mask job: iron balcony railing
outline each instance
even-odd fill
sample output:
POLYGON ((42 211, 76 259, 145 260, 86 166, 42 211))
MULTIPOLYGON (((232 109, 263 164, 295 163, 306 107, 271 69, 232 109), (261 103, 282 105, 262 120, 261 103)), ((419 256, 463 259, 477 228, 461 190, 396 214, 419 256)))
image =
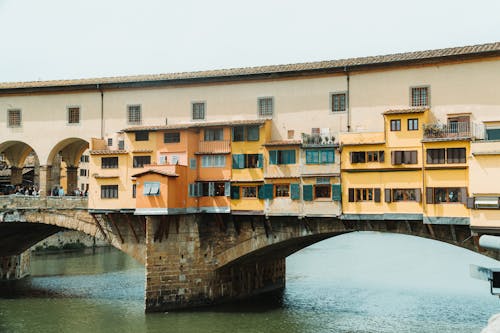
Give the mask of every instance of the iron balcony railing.
POLYGON ((425 139, 436 139, 459 138, 465 138, 484 139, 484 129, 481 125, 470 122, 452 122, 447 124, 434 123, 430 124, 423 124, 423 135, 425 139))

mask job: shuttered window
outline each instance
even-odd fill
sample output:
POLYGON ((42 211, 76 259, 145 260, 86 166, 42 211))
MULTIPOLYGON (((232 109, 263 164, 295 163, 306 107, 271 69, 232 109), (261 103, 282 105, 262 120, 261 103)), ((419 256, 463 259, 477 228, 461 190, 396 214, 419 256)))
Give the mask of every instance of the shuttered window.
POLYGON ((303 185, 303 200, 306 201, 312 201, 313 199, 313 185, 303 185))
POLYGON ((296 151, 294 150, 273 150, 269 151, 270 160, 270 164, 276 165, 283 164, 295 164, 296 162, 296 151))
POLYGON ((376 202, 380 202, 381 200, 381 192, 380 188, 375 188, 374 191, 374 201, 376 202))
POLYGON ((110 198, 118 198, 118 185, 101 185, 101 198, 105 199, 110 198))
POLYGON ((392 201, 392 197, 391 193, 392 193, 391 189, 387 188, 384 191, 384 200, 386 203, 390 203, 392 201))
POLYGON ((331 198, 331 187, 328 183, 328 185, 314 185, 314 198, 331 198))
POLYGON ((133 167, 136 168, 141 168, 145 166, 143 165, 147 165, 151 164, 151 157, 149 156, 134 156, 133 159, 133 167))
POLYGON ((231 199, 240 199, 240 188, 241 187, 237 186, 232 185, 231 188, 231 199))
POLYGON ((408 164, 416 164, 418 163, 417 159, 418 153, 415 149, 414 151, 392 151, 391 154, 391 162, 393 165, 408 164))
POLYGON ((273 192, 274 188, 273 184, 266 184, 262 185, 262 198, 265 199, 273 199, 273 192))
POLYGON ((341 184, 333 184, 332 187, 332 200, 335 201, 341 201, 342 199, 342 197, 341 184))
POLYGON ((102 157, 101 160, 101 168, 103 169, 114 168, 118 168, 119 164, 118 163, 118 157, 102 157))
POLYGON ((446 150, 447 158, 447 163, 451 164, 456 163, 466 163, 466 149, 464 148, 449 148, 446 150))
POLYGON ((291 195, 290 195, 292 200, 299 200, 300 198, 300 185, 297 183, 294 183, 290 184, 290 189, 291 195))
POLYGON ((444 164, 445 162, 445 149, 427 149, 426 152, 427 158, 426 162, 428 163, 426 164, 444 164))
POLYGON ((257 187, 255 186, 242 186, 241 189, 241 197, 244 198, 257 198, 257 187))

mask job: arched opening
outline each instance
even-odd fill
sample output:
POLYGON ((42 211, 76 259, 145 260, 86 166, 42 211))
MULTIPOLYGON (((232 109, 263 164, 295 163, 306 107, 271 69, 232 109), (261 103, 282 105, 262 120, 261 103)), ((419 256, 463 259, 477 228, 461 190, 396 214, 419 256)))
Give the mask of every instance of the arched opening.
POLYGON ((39 189, 39 159, 32 147, 25 143, 20 141, 7 141, 0 144, 0 190, 1 194, 10 194, 22 187, 28 189, 39 189))
POLYGON ((62 192, 65 195, 80 195, 88 190, 88 170, 86 167, 82 168, 79 163, 88 163, 88 159, 82 158, 85 152, 89 147, 89 143, 85 140, 78 138, 68 138, 61 141, 53 147, 48 157, 46 166, 47 172, 46 188, 47 194, 61 195, 62 192), (85 173, 80 171, 85 169, 85 173), (62 191, 57 191, 57 189, 62 189, 62 191))

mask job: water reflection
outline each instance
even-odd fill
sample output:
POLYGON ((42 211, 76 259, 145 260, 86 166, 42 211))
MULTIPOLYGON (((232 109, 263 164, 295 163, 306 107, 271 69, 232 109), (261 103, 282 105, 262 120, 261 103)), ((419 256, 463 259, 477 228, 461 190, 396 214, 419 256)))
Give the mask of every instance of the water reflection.
POLYGON ((189 312, 151 314, 146 316, 143 312, 144 268, 131 258, 115 250, 109 250, 92 255, 81 254, 33 257, 33 276, 13 286, 0 290, 0 332, 252 332, 455 332, 479 332, 493 313, 500 312, 498 299, 489 294, 488 283, 469 278, 468 265, 499 266, 497 261, 443 243, 407 236, 376 233, 354 233, 337 237, 312 246, 290 257, 287 261, 287 287, 283 294, 275 294, 245 302, 189 312))

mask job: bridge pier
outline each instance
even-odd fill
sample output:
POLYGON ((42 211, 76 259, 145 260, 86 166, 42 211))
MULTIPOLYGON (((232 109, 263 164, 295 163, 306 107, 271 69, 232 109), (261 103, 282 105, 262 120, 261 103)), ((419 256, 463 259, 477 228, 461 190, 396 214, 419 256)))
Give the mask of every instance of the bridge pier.
POLYGON ((19 185, 22 184, 23 178, 22 172, 23 170, 22 168, 18 168, 18 167, 13 166, 9 169, 11 169, 11 176, 10 183, 15 185, 19 185))
POLYGON ((74 190, 78 188, 78 176, 77 174, 78 170, 78 166, 67 166, 66 169, 66 178, 67 182, 66 187, 68 195, 69 194, 73 193, 74 190))
POLYGON ((31 254, 29 250, 18 255, 0 257, 0 281, 11 280, 16 280, 24 278, 30 274, 30 262, 31 254))
POLYGON ((52 186, 51 173, 52 175, 52 166, 50 165, 41 165, 39 168, 39 179, 40 195, 42 196, 46 196, 51 194, 52 186))
POLYGON ((236 264, 218 268, 216 255, 226 245, 234 242, 234 234, 230 231, 220 231, 221 225, 213 221, 207 224, 200 215, 191 215, 177 216, 150 216, 146 218, 147 223, 146 236, 146 291, 145 296, 146 312, 156 312, 182 309, 208 305, 247 297, 268 291, 285 288, 285 257, 269 258, 256 261, 236 264))

